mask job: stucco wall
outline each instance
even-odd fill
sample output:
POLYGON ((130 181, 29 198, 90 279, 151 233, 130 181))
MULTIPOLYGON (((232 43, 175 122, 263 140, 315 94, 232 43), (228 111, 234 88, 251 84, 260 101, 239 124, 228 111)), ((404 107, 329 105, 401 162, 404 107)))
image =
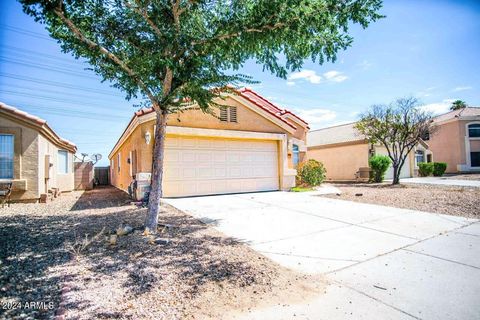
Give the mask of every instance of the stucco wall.
POLYGON ((65 150, 59 148, 40 134, 39 139, 39 177, 40 193, 47 193, 48 189, 55 188, 59 188, 60 191, 65 192, 74 190, 74 177, 73 154, 68 151, 68 163, 67 174, 59 173, 58 170, 58 150, 65 150), (49 169, 49 179, 45 181, 45 174, 46 176, 45 167, 46 169, 45 163, 46 155, 50 155, 50 162, 52 165, 49 169))
MULTIPOLYGON (((217 118, 209 114, 204 113, 200 110, 189 110, 182 113, 169 115, 167 126, 176 127, 184 127, 210 129, 245 131, 255 132, 278 133, 285 134, 285 130, 256 112, 249 109, 233 99, 228 99, 221 103, 237 107, 237 123, 229 122, 222 122, 217 118)), ((139 124, 118 150, 111 156, 111 184, 125 191, 132 180, 129 161, 130 156, 130 152, 136 150, 137 162, 137 172, 151 172, 153 149, 154 142, 153 137, 154 120, 139 124), (148 130, 152 136, 152 140, 148 146, 144 137, 148 130), (120 172, 118 169, 118 155, 120 152, 120 172)), ((300 129, 291 135, 301 140, 305 140, 305 129, 300 129)), ((300 159, 303 159, 305 153, 300 153, 300 159)), ((213 109, 216 114, 218 114, 218 109, 213 109)), ((292 167, 291 161, 289 160, 289 167, 292 167)))
POLYGON ((453 121, 438 126, 434 134, 432 134, 427 142, 433 154, 435 161, 447 163, 447 167, 446 172, 449 173, 457 172, 457 164, 465 163, 465 156, 464 139, 465 129, 462 130, 461 125, 459 121, 453 121))
POLYGON ((323 163, 327 171, 326 175, 328 180, 354 180, 356 172, 362 167, 368 167, 368 143, 362 143, 360 144, 340 145, 328 147, 314 148, 309 148, 307 154, 307 159, 314 159, 323 163))
POLYGON ((12 194, 12 200, 19 200, 38 199, 40 194, 38 188, 38 172, 37 168, 38 164, 38 145, 39 135, 37 131, 2 117, 0 117, 0 133, 15 134, 15 153, 14 174, 14 188, 12 194), (18 181, 22 183, 18 184, 26 186, 26 190, 20 190, 15 187, 18 181))

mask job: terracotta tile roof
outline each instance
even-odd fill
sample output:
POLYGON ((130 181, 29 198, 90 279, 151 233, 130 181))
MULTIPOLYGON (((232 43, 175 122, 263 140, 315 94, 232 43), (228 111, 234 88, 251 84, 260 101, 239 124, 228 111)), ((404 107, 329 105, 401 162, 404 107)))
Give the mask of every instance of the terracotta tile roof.
POLYGON ((23 120, 32 124, 39 128, 40 131, 44 130, 44 133, 47 133, 47 136, 55 142, 57 140, 66 147, 76 151, 76 145, 70 141, 60 137, 51 129, 47 123, 47 121, 38 117, 1 102, 0 103, 0 112, 4 112, 16 118, 23 120))
POLYGON ((340 143, 353 142, 365 140, 365 137, 362 135, 354 128, 355 122, 351 123, 310 131, 307 135, 307 146, 310 147, 316 146, 333 144, 340 143))
POLYGON ((464 117, 479 116, 480 116, 480 107, 466 107, 468 108, 457 109, 459 110, 454 110, 438 116, 433 119, 434 122, 441 122, 449 120, 456 118, 464 117))
POLYGON ((285 109, 280 108, 265 98, 255 92, 249 88, 243 88, 236 91, 240 94, 240 95, 261 108, 267 111, 278 118, 290 125, 296 128, 295 124, 290 121, 283 116, 288 115, 286 114, 293 116, 308 127, 308 123, 290 111, 285 109))

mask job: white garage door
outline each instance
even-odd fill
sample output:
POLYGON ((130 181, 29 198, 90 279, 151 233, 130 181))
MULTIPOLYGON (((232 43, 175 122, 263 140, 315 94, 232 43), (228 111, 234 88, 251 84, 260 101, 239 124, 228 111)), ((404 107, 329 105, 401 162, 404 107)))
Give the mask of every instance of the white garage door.
MULTIPOLYGON (((407 178, 411 177, 410 170, 410 163, 408 157, 407 158, 403 166, 400 173, 400 178, 407 178)), ((393 168, 394 167, 390 166, 385 175, 385 179, 390 180, 394 179, 393 178, 393 168)), ((376 153, 384 155, 388 155, 388 154, 387 150, 383 147, 377 147, 376 149, 376 153)))
POLYGON ((232 193, 279 190, 278 159, 277 141, 240 140, 198 137, 168 136, 166 140, 163 188, 165 197, 173 197, 232 193))

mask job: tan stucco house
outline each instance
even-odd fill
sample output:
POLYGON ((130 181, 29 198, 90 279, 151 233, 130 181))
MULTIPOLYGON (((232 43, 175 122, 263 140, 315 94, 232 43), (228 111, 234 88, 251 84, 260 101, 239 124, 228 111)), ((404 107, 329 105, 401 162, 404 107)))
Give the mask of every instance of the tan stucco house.
MULTIPOLYGON (((290 111, 280 108, 250 89, 244 88, 232 93, 225 94, 223 101, 217 101, 224 106, 213 109, 213 114, 205 113, 192 106, 183 112, 169 115, 167 123, 163 187, 163 197, 175 197, 288 189, 294 186, 296 173, 295 165, 305 157, 306 149, 306 134, 308 130, 308 124, 290 111)), ((143 109, 135 113, 127 127, 115 145, 109 156, 111 168, 111 184, 126 192, 135 177, 136 181, 149 180, 152 169, 153 136, 156 113, 151 109, 143 109)))
MULTIPOLYGON (((377 154, 388 155, 386 148, 380 145, 374 145, 368 142, 366 138, 355 129, 355 122, 346 124, 310 131, 307 139, 308 145, 307 158, 317 160, 323 163, 326 169, 327 180, 340 181, 354 181, 360 178, 365 178, 365 173, 368 172, 368 161, 370 156, 377 154)), ((422 140, 408 156, 399 177, 404 178, 416 176, 418 169, 417 162, 432 162, 432 154, 429 150, 428 145, 422 140)), ((391 166, 386 173, 385 179, 393 179, 393 169, 391 166)))
POLYGON ((469 107, 452 111, 434 118, 433 123, 435 130, 428 139, 428 143, 435 156, 435 161, 446 162, 447 166, 446 172, 449 173, 480 171, 480 108, 476 107, 469 107))
POLYGON ((48 125, 46 121, 37 117, 0 102, 0 182, 13 184, 11 200, 16 201, 37 201, 41 198, 45 198, 49 193, 55 190, 64 191, 70 191, 74 189, 73 156, 76 151, 76 146, 72 143, 59 137, 48 125))

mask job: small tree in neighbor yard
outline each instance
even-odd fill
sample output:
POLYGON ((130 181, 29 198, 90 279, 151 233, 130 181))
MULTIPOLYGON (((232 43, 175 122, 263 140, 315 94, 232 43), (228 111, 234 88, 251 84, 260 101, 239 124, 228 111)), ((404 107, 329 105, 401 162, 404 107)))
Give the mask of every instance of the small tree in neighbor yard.
POLYGON ((398 184, 401 170, 405 162, 408 155, 424 136, 434 134, 433 129, 430 125, 432 120, 431 114, 420 110, 418 100, 414 98, 401 98, 388 105, 373 105, 368 112, 362 115, 360 120, 355 127, 362 134, 372 143, 381 143, 386 149, 389 157, 392 161, 393 173, 393 184, 398 184))
POLYGON ((385 174, 392 162, 388 156, 380 155, 375 155, 369 158, 369 165, 372 170, 372 175, 370 179, 372 181, 378 183, 383 182, 385 174))
POLYGON ((248 59, 253 60, 278 77, 286 78, 288 71, 300 70, 306 58, 321 63, 325 61, 335 61, 337 52, 346 48, 353 42, 348 30, 351 23, 357 23, 366 28, 371 22, 383 17, 378 13, 382 4, 382 0, 352 0, 346 1, 326 0, 136 0, 21 0, 24 11, 46 25, 50 35, 60 43, 62 50, 87 59, 95 72, 125 92, 127 99, 140 96, 156 113, 156 129, 154 135, 153 170, 146 225, 146 231, 156 232, 162 194, 163 163, 167 115, 180 111, 186 106, 181 102, 190 101, 207 113, 215 98, 221 97, 228 83, 235 85, 252 82, 251 77, 236 73, 248 59))

